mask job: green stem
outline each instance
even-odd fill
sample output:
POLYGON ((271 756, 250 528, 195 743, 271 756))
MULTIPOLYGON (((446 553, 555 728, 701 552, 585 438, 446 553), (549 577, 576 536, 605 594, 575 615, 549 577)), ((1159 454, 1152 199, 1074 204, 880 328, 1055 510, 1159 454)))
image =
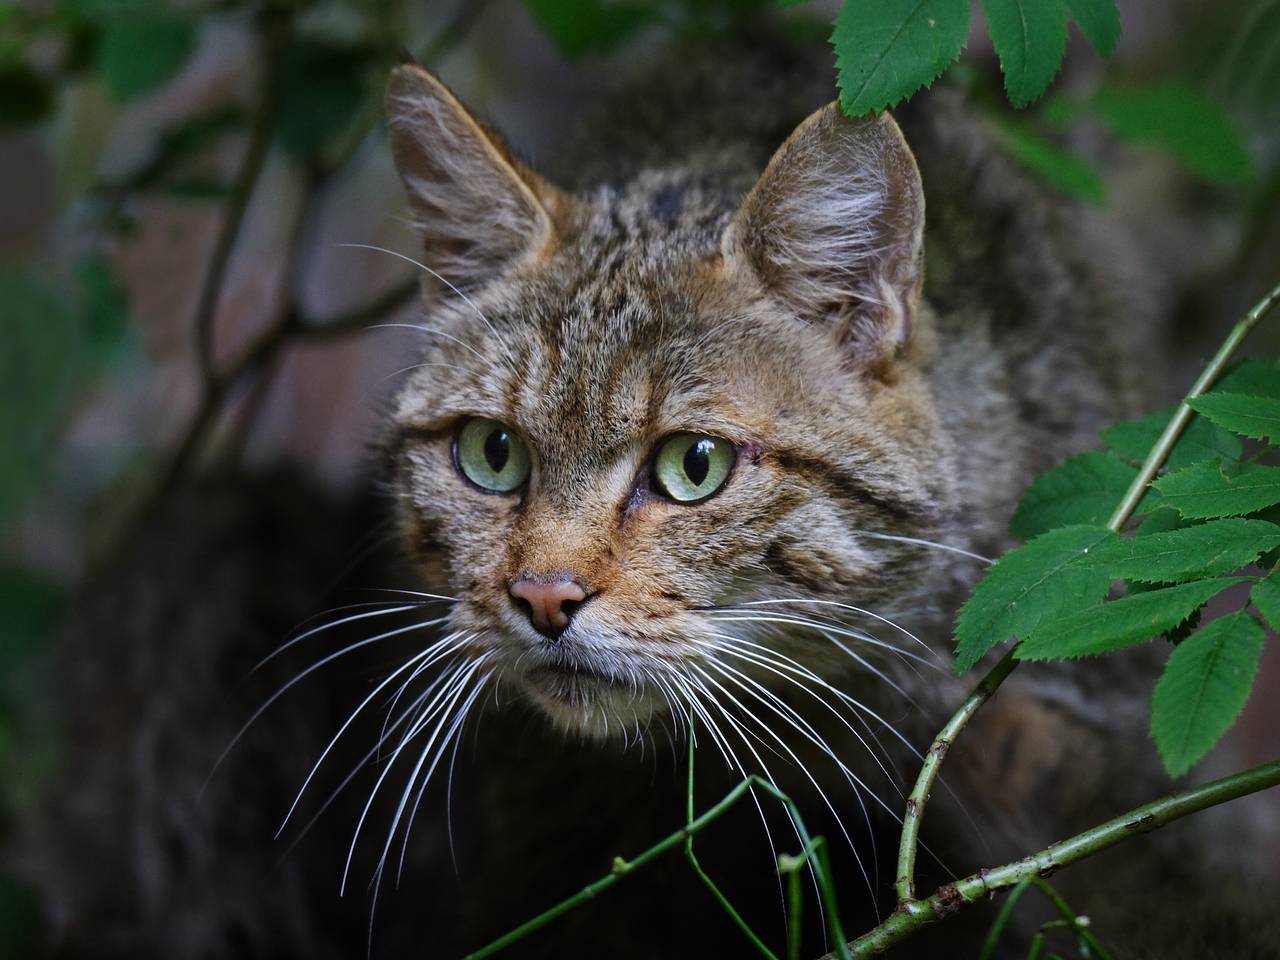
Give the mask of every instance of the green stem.
POLYGON ((580 891, 478 950, 466 956, 463 960, 481 960, 522 939, 562 915, 603 892, 627 875, 656 857, 683 844, 687 839, 716 821, 755 786, 769 786, 762 780, 754 775, 741 781, 723 798, 705 812, 645 851, 630 861, 616 860, 611 873, 588 885, 580 891))
MULTIPOLYGON (((807 859, 817 881, 827 914, 829 934, 837 945, 837 955, 843 960, 853 960, 841 924, 823 838, 810 836, 793 801, 773 784, 754 774, 743 779, 724 797, 700 816, 689 820, 683 828, 674 832, 629 861, 617 858, 610 873, 466 957, 462 960, 481 960, 521 940, 542 927, 598 895, 641 866, 682 844, 690 851, 692 837, 716 821, 740 799, 757 788, 783 804, 790 814, 802 844, 802 858, 807 859)), ((754 942, 763 947, 754 934, 750 934, 754 942)), ((692 811, 691 801, 686 810, 692 811)))
MULTIPOLYGON (((1092 932, 1082 923, 1080 918, 1053 886, 1037 875, 1031 882, 1050 900, 1063 919, 1062 922, 1069 926, 1079 939, 1084 942, 1099 960, 1113 960, 1110 953, 1092 932)), ((1047 929, 1048 923, 1041 928, 1047 929)))
MULTIPOLYGON (((935 738, 924 758, 918 777, 908 798, 902 824, 895 887, 900 904, 915 900, 914 873, 919 834, 924 810, 946 754, 953 742, 979 708, 989 699, 1017 665, 1011 650, 979 682, 935 738)), ((1280 300, 1280 283, 1267 293, 1233 328, 1192 386, 1150 452, 1106 525, 1118 533, 1137 507, 1148 487, 1166 461, 1195 413, 1187 403, 1207 391, 1225 370, 1235 352, 1255 326, 1280 300)))
MULTIPOLYGON (((778 960, 777 956, 773 953, 734 907, 727 897, 705 871, 694 853, 692 832, 685 839, 685 856, 695 873, 709 890, 714 898, 758 951, 769 960, 778 960)), ((693 719, 691 715, 688 719, 689 726, 688 773, 686 803, 686 828, 691 827, 694 821, 695 751, 695 741, 693 733, 693 719)))
POLYGON ((1235 326, 1190 389, 1148 455, 1138 474, 1108 522, 1108 526, 1117 532, 1137 507, 1147 487, 1164 464, 1195 413, 1187 403, 1208 391, 1225 370, 1235 352, 1252 330, 1280 299, 1280 283, 1269 291, 1235 326))
POLYGON ((1143 805, 1119 817, 1052 845, 1033 855, 992 869, 986 869, 956 882, 943 885, 929 897, 900 904, 893 914, 875 928, 849 944, 853 958, 865 958, 880 953, 916 932, 927 923, 934 922, 961 907, 981 900, 993 893, 1035 878, 1042 878, 1136 836, 1166 825, 1190 814, 1249 794, 1280 785, 1280 761, 1273 761, 1143 805))
POLYGON ((790 870, 788 874, 788 901, 787 960, 800 960, 801 951, 802 927, 803 891, 799 870, 790 870))
POLYGON ((1010 650, 975 687, 937 735, 924 757, 919 775, 908 797, 901 831, 897 875, 895 886, 900 904, 914 899, 914 872, 922 814, 945 757, 951 745, 970 719, 995 692, 1017 663, 1010 650))
POLYGON ((992 960, 996 948, 1015 907, 1030 885, 1030 880, 1024 880, 1015 885, 1003 904, 989 930, 979 954, 978 960, 992 960))

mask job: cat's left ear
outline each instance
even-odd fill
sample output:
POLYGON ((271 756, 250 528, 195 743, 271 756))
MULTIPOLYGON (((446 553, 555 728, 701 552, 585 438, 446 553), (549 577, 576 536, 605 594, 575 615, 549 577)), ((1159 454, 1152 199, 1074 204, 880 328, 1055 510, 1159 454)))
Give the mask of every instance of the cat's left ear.
POLYGON ((917 165, 897 125, 887 114, 861 119, 848 119, 834 102, 808 117, 777 151, 722 237, 722 251, 729 267, 750 269, 762 284, 804 320, 830 324, 860 366, 872 366, 896 356, 909 340, 918 307, 922 280, 924 199, 917 165))

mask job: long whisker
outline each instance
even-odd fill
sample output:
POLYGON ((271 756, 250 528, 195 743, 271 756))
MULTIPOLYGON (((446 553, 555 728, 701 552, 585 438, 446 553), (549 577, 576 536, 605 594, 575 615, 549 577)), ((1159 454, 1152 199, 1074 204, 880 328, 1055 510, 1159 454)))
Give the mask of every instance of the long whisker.
POLYGON ((429 274, 448 288, 480 318, 505 354, 508 364, 513 365, 514 361, 496 330, 488 319, 475 303, 455 285, 436 271, 421 262, 398 252, 374 245, 354 243, 343 243, 336 246, 348 248, 363 249, 387 254, 409 263, 429 274))
POLYGON ((740 622, 771 623, 805 627, 821 632, 828 631, 849 638, 864 642, 938 671, 942 669, 939 665, 913 652, 882 640, 864 632, 840 627, 827 623, 793 615, 785 616, 726 615, 713 611, 707 615, 712 619, 723 622, 740 622))
MULTIPOLYGON (((765 658, 735 648, 738 638, 722 634, 713 634, 719 639, 727 641, 727 645, 717 645, 722 651, 768 671, 800 689, 817 701, 831 713, 858 741, 867 751, 884 775, 901 796, 900 775, 895 767, 893 774, 886 768, 870 745, 839 711, 807 685, 771 663, 765 658)), ((851 710, 853 717, 862 725, 892 767, 892 759, 865 717, 856 710, 851 710)), ((801 675, 838 695, 837 691, 815 674, 805 668, 800 668, 804 671, 801 675)))
POLYGON ((256 663, 250 672, 256 672, 272 660, 299 643, 310 637, 345 624, 369 618, 420 609, 423 604, 418 602, 395 605, 378 610, 367 611, 331 621, 311 629, 292 638, 256 663))
MULTIPOLYGON (((712 684, 726 696, 741 712, 775 740, 809 782, 823 803, 836 821, 837 825, 848 844, 873 900, 875 896, 875 885, 842 819, 826 794, 806 766, 779 735, 732 693, 698 665, 694 665, 693 669, 708 682, 712 684)), ((810 735, 798 724, 792 721, 783 713, 756 694, 757 699, 830 756, 835 759, 834 751, 816 734, 810 735)), ((867 825, 869 835, 874 837, 874 832, 868 811, 856 786, 851 782, 855 794, 867 825)), ((709 666, 715 666, 715 661, 709 657, 705 662, 709 666)), ((732 675, 722 671, 722 675, 731 680, 732 675)), ((740 688, 752 692, 747 687, 737 684, 740 688)), ((866 789, 855 777, 851 779, 866 789)), ((878 875, 878 865, 875 870, 878 875)))
MULTIPOLYGON (((308 773, 275 834, 277 838, 282 834, 312 780, 333 748, 345 732, 370 702, 399 676, 422 661, 428 666, 437 659, 455 651, 460 647, 462 643, 452 643, 456 638, 456 634, 445 638, 430 646, 411 658, 380 682, 373 690, 353 711, 330 740, 308 773)), ((418 674, 416 669, 409 679, 418 674)))
POLYGON ((982 555, 957 547, 926 539, 858 529, 852 532, 870 538, 909 543, 963 556, 989 565, 995 563, 992 559, 982 555))
POLYGON ((283 695, 312 673, 338 658, 379 641, 414 630, 426 629, 444 622, 445 618, 438 618, 433 620, 416 623, 358 641, 324 657, 296 675, 282 686, 261 705, 254 712, 233 737, 214 763, 210 772, 200 790, 199 795, 203 795, 212 779, 227 757, 255 722, 283 695))
MULTIPOLYGON (((743 603, 739 607, 751 607, 768 605, 793 604, 830 606, 855 612, 872 618, 883 623, 900 632, 921 646, 930 649, 926 643, 913 633, 894 621, 870 610, 858 606, 836 601, 814 598, 774 598, 743 603)), ((732 610, 737 608, 730 607, 721 609, 732 610)))
MULTIPOLYGON (((681 678, 682 684, 691 691, 695 688, 702 693, 734 731, 755 760, 764 779, 777 789, 777 784, 769 769, 751 742, 751 738, 760 739, 743 727, 719 702, 697 678, 686 675, 681 678)), ((721 740, 737 768, 745 777, 748 773, 705 709, 700 712, 704 722, 708 722, 721 740)), ((777 862, 777 853, 763 808, 754 789, 749 789, 764 828, 774 862, 777 862)), ((822 913, 822 900, 815 871, 810 863, 809 871, 814 887, 815 899, 822 913)), ((798 840, 803 846, 802 834, 789 809, 787 815, 798 840)), ((779 894, 783 904, 784 917, 786 912, 785 898, 779 873, 779 894)))
POLYGON ((365 822, 380 789, 407 743, 436 715, 448 709, 456 701, 470 678, 479 667, 479 662, 463 662, 449 674, 449 680, 427 705, 419 710, 419 717, 403 735, 400 742, 373 786, 357 822, 348 851, 339 888, 339 896, 344 895, 354 852, 365 822))

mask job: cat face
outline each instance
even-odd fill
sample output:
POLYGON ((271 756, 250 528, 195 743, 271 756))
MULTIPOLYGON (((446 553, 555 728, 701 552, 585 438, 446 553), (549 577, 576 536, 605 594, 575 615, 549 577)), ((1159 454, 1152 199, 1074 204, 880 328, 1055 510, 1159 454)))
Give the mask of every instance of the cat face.
POLYGON ((727 189, 681 169, 649 172, 629 184, 571 198, 515 163, 430 74, 404 66, 394 76, 389 97, 393 149, 424 237, 424 265, 448 283, 430 296, 422 324, 424 357, 396 399, 391 436, 394 485, 407 542, 429 585, 455 599, 448 616, 449 634, 562 726, 599 735, 630 730, 650 717, 794 668, 822 677, 849 666, 846 644, 813 624, 848 624, 832 601, 864 607, 893 597, 912 557, 903 537, 926 529, 944 495, 938 480, 936 422, 922 373, 926 337, 917 313, 922 205, 914 164, 891 120, 848 121, 830 107, 800 125, 741 204, 727 189))

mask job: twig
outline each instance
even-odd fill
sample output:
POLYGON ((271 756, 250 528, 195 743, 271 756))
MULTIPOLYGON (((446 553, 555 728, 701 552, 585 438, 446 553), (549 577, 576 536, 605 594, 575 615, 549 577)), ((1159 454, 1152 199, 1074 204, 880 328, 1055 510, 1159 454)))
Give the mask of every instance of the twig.
POLYGON ((467 955, 463 960, 481 960, 521 940, 552 921, 598 895, 635 870, 664 853, 688 842, 693 836, 713 823, 753 789, 759 789, 784 805, 790 815, 802 845, 801 858, 806 859, 817 880, 826 911, 830 934, 837 945, 837 955, 843 960, 852 960, 840 923, 831 872, 826 858, 823 838, 810 836, 793 801, 773 784, 754 773, 743 779, 724 797, 700 816, 688 819, 687 824, 629 861, 616 857, 610 873, 475 952, 467 955))
POLYGON ((853 958, 865 958, 881 952, 914 933, 925 924, 938 920, 962 906, 973 903, 995 892, 1034 878, 1044 878, 1063 868, 1139 835, 1164 826, 1188 815, 1243 796, 1280 785, 1280 761, 1273 761, 1143 805, 1124 815, 1052 845, 1033 855, 992 869, 985 869, 961 880, 941 886, 928 898, 908 901, 876 928, 849 944, 853 958))
MULTIPOLYGON (((895 887, 900 905, 914 901, 914 871, 919 833, 924 810, 946 754, 953 742, 979 708, 989 699, 1017 665, 1010 650, 979 682, 935 738, 926 754, 918 777, 908 798, 902 824, 895 887)), ((1190 389, 1153 447, 1107 524, 1112 531, 1119 532, 1137 507, 1149 485, 1166 461, 1195 412, 1187 403, 1208 390, 1225 370, 1234 354, 1252 329, 1280 300, 1280 285, 1277 285, 1237 323, 1190 389)))
POLYGON ((215 378, 213 353, 214 321, 231 255, 237 242, 247 209, 269 152, 279 100, 279 84, 274 73, 287 27, 282 23, 273 21, 264 25, 261 43, 268 74, 263 81, 263 94, 253 116, 248 147, 233 181, 226 203, 226 212, 198 297, 193 324, 199 367, 205 391, 209 391, 215 378))
MULTIPOLYGON (((695 873, 709 890, 714 898, 753 945, 769 960, 779 960, 776 956, 754 931, 702 867, 693 849, 693 834, 686 836, 684 848, 685 856, 695 873)), ((691 826, 695 818, 694 812, 695 758, 695 739, 692 732, 693 717, 689 717, 690 733, 688 739, 688 772, 686 802, 686 825, 691 826)))
MULTIPOLYGON (((228 199, 228 211, 201 292, 196 311, 195 331, 202 384, 199 406, 171 458, 158 489, 167 490, 185 473, 210 428, 215 424, 231 387, 271 359, 292 337, 329 338, 363 330, 375 320, 407 303, 419 289, 417 279, 407 279, 365 305, 324 323, 308 319, 291 296, 277 323, 267 329, 222 371, 217 371, 213 356, 213 322, 230 255, 269 145, 277 99, 277 83, 269 77, 265 97, 254 119, 250 145, 228 199)), ((467 0, 429 43, 424 55, 425 62, 433 62, 465 40, 489 0, 467 0)), ((338 152, 338 159, 312 168, 310 198, 352 153, 354 146, 338 152)), ((283 25, 276 23, 267 25, 269 43, 283 43, 283 25)), ((268 63, 279 60, 268 51, 268 63)), ((372 124, 377 114, 376 108, 367 123, 372 124)))

